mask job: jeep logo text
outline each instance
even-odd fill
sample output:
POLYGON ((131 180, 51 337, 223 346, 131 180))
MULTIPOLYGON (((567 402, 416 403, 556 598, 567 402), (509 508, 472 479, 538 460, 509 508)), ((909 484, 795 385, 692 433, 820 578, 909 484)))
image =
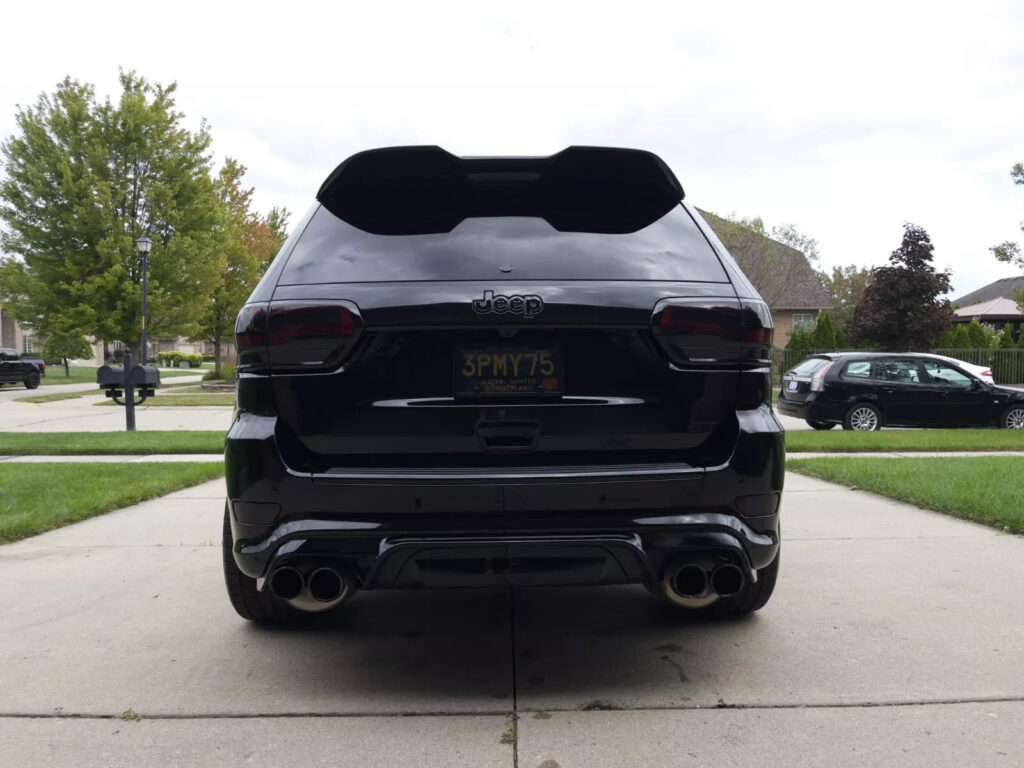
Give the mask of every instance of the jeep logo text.
POLYGON ((541 297, 537 295, 513 295, 509 296, 501 295, 495 296, 493 290, 485 290, 482 299, 472 300, 472 310, 478 314, 504 314, 508 313, 522 315, 527 318, 540 314, 544 308, 544 303, 541 297))

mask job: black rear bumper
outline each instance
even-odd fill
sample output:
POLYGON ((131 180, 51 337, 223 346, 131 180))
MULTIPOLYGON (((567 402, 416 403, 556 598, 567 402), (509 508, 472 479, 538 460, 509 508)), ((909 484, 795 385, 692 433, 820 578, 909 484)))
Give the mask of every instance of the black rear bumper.
POLYGON ((784 450, 782 428, 768 407, 738 413, 739 437, 728 463, 704 468, 667 464, 473 471, 463 470, 340 470, 316 475, 297 472, 284 466, 274 438, 275 418, 241 413, 227 436, 226 467, 235 559, 243 573, 260 580, 279 565, 330 564, 345 571, 361 588, 639 583, 659 581, 668 563, 681 555, 714 557, 735 562, 749 574, 770 564, 778 551, 779 503, 783 481, 784 450))

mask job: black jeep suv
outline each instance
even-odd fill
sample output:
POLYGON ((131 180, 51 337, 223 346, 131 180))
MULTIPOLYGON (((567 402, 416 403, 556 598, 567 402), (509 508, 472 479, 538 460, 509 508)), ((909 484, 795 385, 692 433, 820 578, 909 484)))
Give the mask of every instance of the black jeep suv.
POLYGON ((283 247, 237 318, 238 406, 226 443, 227 501, 224 522, 224 566, 229 596, 240 616, 260 622, 280 622, 332 608, 360 589, 460 586, 642 584, 685 609, 744 614, 764 606, 774 589, 779 565, 779 506, 784 470, 783 431, 770 406, 771 319, 766 306, 701 217, 685 202, 679 181, 656 155, 638 150, 572 147, 549 157, 456 157, 434 146, 365 151, 346 160, 323 182, 315 205, 283 247))

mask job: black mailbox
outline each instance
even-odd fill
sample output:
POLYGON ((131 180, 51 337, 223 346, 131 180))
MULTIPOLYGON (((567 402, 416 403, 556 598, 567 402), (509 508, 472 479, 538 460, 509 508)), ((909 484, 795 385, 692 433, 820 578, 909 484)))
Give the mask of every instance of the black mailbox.
POLYGON ((114 366, 104 365, 97 370, 97 382, 102 388, 115 387, 121 387, 124 383, 124 369, 120 366, 114 366))
POLYGON ((160 385, 160 374, 157 367, 148 365, 135 365, 131 370, 131 382, 133 386, 150 389, 160 385))

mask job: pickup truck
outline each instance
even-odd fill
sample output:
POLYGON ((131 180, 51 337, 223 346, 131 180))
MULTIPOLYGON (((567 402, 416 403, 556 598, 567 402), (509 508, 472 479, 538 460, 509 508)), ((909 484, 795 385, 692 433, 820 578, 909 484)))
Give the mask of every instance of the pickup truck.
POLYGON ((46 365, 44 361, 40 359, 21 358, 15 349, 7 348, 0 348, 0 386, 9 383, 22 383, 27 389, 34 389, 38 387, 41 379, 45 374, 46 365))

